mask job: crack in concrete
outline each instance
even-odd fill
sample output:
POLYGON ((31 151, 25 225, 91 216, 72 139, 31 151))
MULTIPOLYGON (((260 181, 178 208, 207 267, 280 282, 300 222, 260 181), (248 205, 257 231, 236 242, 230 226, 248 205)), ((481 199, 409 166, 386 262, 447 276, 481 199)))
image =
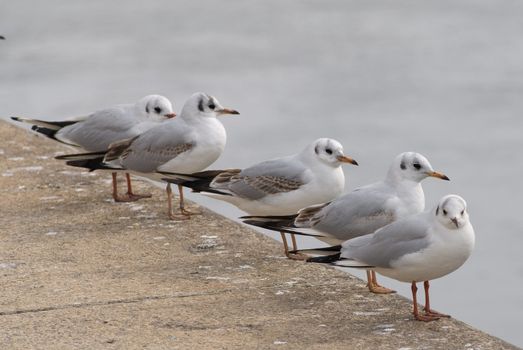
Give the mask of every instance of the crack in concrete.
POLYGON ((7 311, 0 311, 0 316, 6 316, 30 313, 34 313, 51 311, 69 309, 90 307, 97 306, 106 306, 122 304, 128 304, 159 300, 194 297, 223 294, 231 291, 230 289, 220 290, 221 291, 205 292, 182 293, 167 295, 147 296, 125 299, 120 299, 104 301, 97 301, 82 303, 76 303, 36 308, 26 309, 22 309, 7 311))

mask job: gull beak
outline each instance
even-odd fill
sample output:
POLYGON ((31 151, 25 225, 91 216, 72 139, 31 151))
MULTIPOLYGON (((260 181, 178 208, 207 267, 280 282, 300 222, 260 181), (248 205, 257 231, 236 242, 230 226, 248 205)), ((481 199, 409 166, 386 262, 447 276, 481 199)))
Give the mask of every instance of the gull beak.
POLYGON ((459 226, 457 218, 452 218, 451 221, 455 224, 456 228, 459 228, 459 226))
POLYGON ((445 175, 441 173, 434 171, 430 171, 426 173, 429 176, 438 178, 444 180, 450 181, 450 179, 445 175))
POLYGON ((337 156, 337 160, 341 162, 348 163, 350 163, 354 165, 358 166, 358 165, 357 161, 351 158, 344 155, 339 155, 341 156, 337 156))
POLYGON ((174 113, 165 114, 164 117, 168 118, 169 119, 176 117, 176 113, 172 112, 174 113))
POLYGON ((216 112, 218 115, 229 114, 233 115, 237 115, 241 114, 237 111, 233 109, 225 108, 224 108, 220 110, 216 110, 216 112))

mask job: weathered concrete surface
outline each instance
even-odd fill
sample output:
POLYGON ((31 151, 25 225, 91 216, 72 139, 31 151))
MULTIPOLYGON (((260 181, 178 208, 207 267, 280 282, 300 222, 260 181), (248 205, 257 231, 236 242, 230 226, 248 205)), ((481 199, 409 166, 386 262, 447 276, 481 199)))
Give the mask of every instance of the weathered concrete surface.
POLYGON ((168 222, 165 213, 164 193, 143 183, 136 186, 141 192, 152 191, 154 198, 131 204, 113 203, 110 199, 108 175, 90 174, 66 167, 51 158, 66 148, 2 123, 0 129, 1 248, 0 253, 0 349, 248 349, 399 349, 515 349, 515 347, 453 319, 427 323, 412 321, 409 301, 397 296, 381 296, 368 294, 362 281, 330 268, 282 259, 280 246, 269 238, 203 209, 205 214, 187 222, 168 222))

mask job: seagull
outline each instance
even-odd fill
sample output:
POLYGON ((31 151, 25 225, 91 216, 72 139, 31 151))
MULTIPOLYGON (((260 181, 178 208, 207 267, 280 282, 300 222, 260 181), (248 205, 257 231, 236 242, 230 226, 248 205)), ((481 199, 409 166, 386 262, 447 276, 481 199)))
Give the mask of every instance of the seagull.
MULTIPOLYGON (((158 95, 148 95, 133 104, 123 104, 100 110, 86 116, 63 121, 49 121, 16 117, 11 117, 13 120, 30 124, 33 131, 55 141, 91 152, 106 151, 110 144, 116 141, 136 136, 166 120, 176 116, 171 103, 166 97, 158 95)), ((126 196, 119 196, 117 189, 116 172, 112 172, 113 199, 117 202, 127 202, 149 197, 150 195, 133 194, 130 176, 126 173, 127 186, 128 190, 126 196)))
MULTIPOLYGON (((223 151, 226 143, 226 131, 222 124, 216 117, 227 114, 240 114, 235 110, 223 107, 215 97, 199 92, 192 95, 187 101, 178 117, 151 128, 138 136, 112 143, 106 151, 67 155, 55 158, 65 160, 68 165, 87 168, 91 170, 104 169, 124 171, 157 180, 164 176, 160 172, 192 173, 203 170, 216 161, 223 151)), ((168 214, 171 219, 188 219, 192 213, 184 208, 183 188, 179 186, 181 216, 174 215, 172 208, 172 194, 171 185, 169 182, 166 188, 168 200, 168 214)))
MULTIPOLYGON (((398 155, 392 163, 384 180, 358 188, 330 202, 303 208, 297 214, 285 216, 251 216, 243 217, 245 223, 276 231, 315 237, 330 244, 339 244, 346 240, 371 233, 380 228, 398 219, 422 212, 425 206, 424 193, 420 182, 427 177, 433 177, 445 180, 450 180, 447 176, 439 172, 434 171, 429 161, 423 155, 413 152, 405 152, 398 155)), ((378 285, 374 271, 368 271, 367 275, 369 291, 376 293, 390 293, 395 292, 378 285)))
POLYGON ((327 248, 323 251, 337 251, 336 254, 318 257, 310 258, 309 262, 329 262, 339 266, 372 269, 383 275, 402 282, 411 283, 411 287, 413 299, 413 314, 416 319, 422 321, 431 321, 450 316, 433 311, 430 306, 429 293, 429 281, 449 274, 462 266, 470 256, 474 247, 475 239, 474 230, 470 222, 465 200, 460 196, 451 194, 443 197, 431 211, 420 213, 394 222, 378 230, 374 233, 354 238, 344 242, 341 246, 327 248), (425 300, 425 315, 419 314, 417 300, 417 282, 424 282, 425 300))
MULTIPOLYGON (((211 197, 228 202, 232 204, 251 215, 287 215, 295 213, 300 209, 307 206, 332 200, 342 193, 345 183, 345 179, 341 164, 345 163, 358 164, 354 159, 344 155, 343 147, 338 141, 327 138, 320 138, 309 144, 299 153, 289 156, 261 162, 244 169, 234 169, 207 171, 191 174, 181 174, 163 173, 166 177, 161 180, 191 188, 195 192, 201 192, 211 197)), ((281 232, 286 257, 293 259, 298 257, 289 253, 285 232, 281 232)), ((295 238, 291 233, 294 249, 297 250, 295 238)))

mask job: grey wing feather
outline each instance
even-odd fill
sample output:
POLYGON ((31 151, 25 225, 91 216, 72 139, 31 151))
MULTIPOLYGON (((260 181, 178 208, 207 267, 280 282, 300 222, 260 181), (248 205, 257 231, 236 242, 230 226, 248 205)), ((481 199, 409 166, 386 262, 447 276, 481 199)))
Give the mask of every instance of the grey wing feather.
POLYGON ((120 140, 136 136, 130 129, 140 121, 137 118, 129 117, 125 108, 122 106, 120 107, 115 107, 99 111, 92 114, 84 120, 63 128, 57 134, 57 138, 72 143, 76 144, 89 151, 105 151, 111 143, 120 140))
MULTIPOLYGON (((341 240, 345 240, 371 233, 395 220, 394 212, 386 206, 387 202, 396 195, 388 191, 379 183, 357 189, 335 200, 311 217, 308 222, 309 227, 332 236, 341 240)), ((308 223, 300 222, 302 228, 308 223)))
POLYGON ((427 213, 422 213, 408 218, 399 220, 388 225, 378 230, 374 233, 352 239, 343 243, 342 252, 341 257, 355 260, 373 266, 386 268, 391 266, 393 262, 404 255, 422 250, 429 245, 429 238, 427 234, 429 228, 428 221, 424 219, 427 213))
POLYGON ((297 161, 290 157, 277 159, 263 162, 243 170, 239 174, 232 176, 227 184, 227 189, 232 192, 236 196, 253 200, 258 200, 268 195, 293 191, 299 188, 308 182, 306 174, 307 168, 301 162, 297 161))
POLYGON ((145 132, 135 139, 130 146, 122 154, 120 158, 120 163, 127 169, 146 173, 155 171, 160 166, 168 162, 183 153, 190 150, 194 147, 194 138, 191 137, 191 131, 181 125, 175 126, 174 121, 165 122, 145 132))

